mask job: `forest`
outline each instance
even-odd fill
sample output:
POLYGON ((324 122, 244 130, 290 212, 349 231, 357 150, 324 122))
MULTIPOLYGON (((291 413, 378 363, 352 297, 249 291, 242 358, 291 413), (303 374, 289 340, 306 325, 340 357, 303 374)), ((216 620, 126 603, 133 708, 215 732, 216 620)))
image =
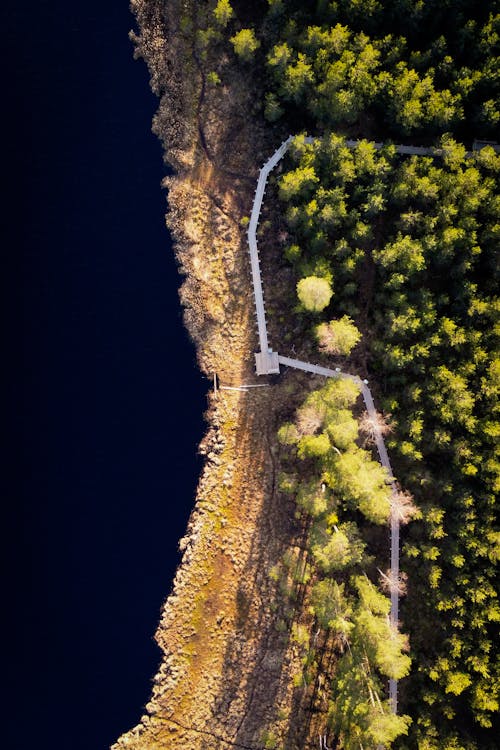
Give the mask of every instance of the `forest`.
MULTIPOLYGON (((466 0, 322 0, 310 4, 281 0, 249 4, 222 0, 207 4, 206 25, 198 31, 199 58, 212 61, 206 77, 210 86, 224 85, 223 55, 234 54, 258 93, 253 116, 278 139, 296 133, 282 171, 271 183, 267 223, 273 244, 282 248, 279 262, 293 280, 282 302, 282 319, 301 333, 305 351, 326 365, 339 364, 371 379, 396 474, 402 488, 399 500, 404 529, 401 565, 407 577, 407 593, 401 606, 402 634, 391 632, 388 623, 387 575, 379 569, 380 529, 387 521, 391 501, 384 475, 370 449, 370 432, 352 384, 335 381, 309 394, 282 425, 277 436, 282 446, 281 490, 293 496, 306 538, 302 557, 292 551, 272 574, 286 599, 291 581, 299 576, 310 618, 285 621, 304 653, 304 670, 297 680, 306 689, 322 670, 321 655, 327 647, 337 655, 328 685, 320 690, 328 706, 329 726, 343 749, 393 747, 411 750, 494 750, 498 745, 500 662, 497 648, 500 617, 496 581, 500 543, 495 498, 500 484, 498 450, 498 397, 500 386, 498 270, 500 157, 495 147, 500 121, 498 56, 500 21, 498 3, 466 0), (393 716, 384 703, 385 682, 390 676, 400 679, 400 715, 393 716), (400 155, 393 143, 434 146, 436 152, 427 156, 400 155), (355 149, 346 146, 346 138, 360 139, 355 149)), ((270 735, 267 747, 281 747, 270 735)))
POLYGON ((497 269, 498 198, 494 192, 500 159, 489 147, 472 156, 448 136, 440 141, 441 157, 399 157, 391 146, 378 152, 366 141, 353 150, 346 148, 341 137, 331 134, 309 146, 298 136, 291 151, 291 168, 279 179, 279 192, 293 244, 285 246, 285 259, 293 264, 298 280, 296 313, 309 319, 310 337, 326 355, 345 355, 345 333, 364 332, 358 358, 378 383, 380 402, 392 430, 386 438, 397 474, 421 510, 421 520, 411 523, 405 536, 403 566, 412 584, 401 615, 410 639, 414 668, 403 690, 409 714, 415 716, 427 743, 435 733, 438 747, 489 747, 474 743, 473 736, 490 727, 498 708, 498 665, 495 644, 500 612, 494 578, 500 545, 495 516, 495 497, 499 484, 498 441, 498 391, 499 387, 497 269), (303 280, 328 285, 329 301, 299 297, 303 280), (447 745, 442 736, 447 726, 442 717, 449 719, 447 745))

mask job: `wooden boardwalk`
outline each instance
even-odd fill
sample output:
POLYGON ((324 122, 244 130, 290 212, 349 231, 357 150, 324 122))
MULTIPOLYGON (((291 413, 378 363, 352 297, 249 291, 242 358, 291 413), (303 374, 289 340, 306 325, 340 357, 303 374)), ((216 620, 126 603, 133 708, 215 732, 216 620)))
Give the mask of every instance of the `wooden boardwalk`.
MULTIPOLYGON (((260 171, 248 231, 248 238, 260 349, 255 358, 257 375, 279 374, 281 365, 332 378, 347 378, 358 384, 368 413, 374 424, 375 441, 381 463, 388 472, 388 480, 394 494, 398 491, 386 447, 376 419, 377 413, 367 381, 363 381, 356 375, 335 370, 282 356, 269 347, 262 285, 256 235, 260 213, 269 174, 284 156, 293 138, 291 135, 274 153, 260 171)), ((400 528, 399 518, 394 508, 390 517, 390 569, 391 581, 395 582, 399 581, 399 562, 400 528)), ((395 145, 397 153, 407 155, 434 156, 443 156, 443 150, 430 147, 399 145, 395 145)), ((399 594, 397 586, 393 585, 391 589, 391 602, 390 619, 393 626, 398 629, 399 617, 399 594)), ((393 712, 397 714, 397 681, 392 678, 389 682, 389 694, 393 712)), ((472 152, 467 152, 467 157, 486 146, 491 146, 498 154, 500 150, 499 144, 484 142, 474 142, 472 152)), ((346 147, 355 148, 362 142, 358 140, 345 140, 346 147)), ((385 144, 375 142, 371 144, 379 151, 385 144)), ((315 138, 307 136, 304 142, 313 143, 315 138)))
MULTIPOLYGON (((293 138, 291 135, 274 153, 260 170, 248 231, 248 239, 260 350, 255 356, 257 375, 279 374, 281 365, 301 370, 326 377, 350 379, 358 385, 368 413, 373 422, 375 442, 381 463, 387 471, 387 480, 392 489, 393 495, 398 491, 386 447, 377 420, 377 413, 368 383, 354 374, 341 372, 340 368, 332 369, 283 356, 272 350, 269 345, 259 258, 256 235, 260 213, 269 174, 284 156, 293 138)), ((390 569, 391 581, 399 581, 399 569, 400 523, 396 512, 393 508, 390 517, 390 569)), ((399 617, 399 595, 397 586, 393 585, 391 589, 391 598, 390 621, 394 628, 398 629, 399 617)), ((436 150, 421 147, 405 146, 397 146, 398 152, 409 154, 428 154, 436 150)), ((397 680, 389 679, 389 696, 393 712, 397 714, 397 680)), ((345 141, 348 147, 355 148, 361 141, 345 141)), ((383 144, 374 143, 376 148, 381 148, 383 144)), ((308 137, 305 142, 313 142, 313 138, 308 137)))
MULTIPOLYGON (((443 155, 443 149, 438 148, 398 144, 394 144, 397 153, 404 155, 409 155, 432 156, 438 157, 443 155)), ((495 153, 500 153, 500 145, 494 142, 480 141, 474 141, 473 150, 466 152, 466 156, 470 157, 486 146, 492 147, 495 153)), ((344 145, 352 149, 356 147, 363 141, 347 139, 344 145)), ((388 144, 381 142, 376 142, 368 141, 378 151, 388 144)), ((305 139, 305 143, 311 144, 317 139, 308 135, 305 139)))
POLYGON ((279 373, 279 368, 276 357, 269 348, 266 322, 264 301, 256 235, 261 207, 269 174, 284 155, 292 139, 291 135, 276 151, 260 171, 250 220, 248 228, 248 238, 257 321, 260 348, 260 352, 256 357, 257 374, 266 374, 279 373))

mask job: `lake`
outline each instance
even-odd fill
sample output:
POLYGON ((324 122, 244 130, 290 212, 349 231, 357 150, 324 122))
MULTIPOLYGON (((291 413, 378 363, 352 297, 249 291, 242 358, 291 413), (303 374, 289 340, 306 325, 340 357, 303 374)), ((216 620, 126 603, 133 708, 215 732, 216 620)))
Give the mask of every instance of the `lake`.
POLYGON ((7 562, 3 604, 9 626, 5 680, 10 692, 4 747, 10 750, 46 749, 102 750, 138 721, 161 655, 152 638, 178 562, 177 541, 184 533, 201 466, 195 450, 202 435, 207 383, 197 369, 194 349, 183 327, 177 292, 180 282, 164 220, 166 197, 159 184, 166 172, 159 143, 149 130, 157 99, 149 91, 146 64, 135 60, 127 33, 135 25, 125 0, 86 5, 40 1, 10 4, 2 10, 5 61, 3 168, 4 202, 8 223, 3 251, 7 333, 6 435, 8 443, 3 474, 7 562))

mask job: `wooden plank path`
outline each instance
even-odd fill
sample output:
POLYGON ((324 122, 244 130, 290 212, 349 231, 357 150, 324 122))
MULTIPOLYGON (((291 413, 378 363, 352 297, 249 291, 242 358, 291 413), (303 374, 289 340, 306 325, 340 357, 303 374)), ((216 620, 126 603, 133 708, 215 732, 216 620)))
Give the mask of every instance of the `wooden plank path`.
MULTIPOLYGON (((438 148, 398 144, 394 144, 396 152, 403 155, 417 155, 424 156, 428 155, 437 157, 443 155, 443 149, 438 148)), ((475 141, 473 145, 473 151, 466 151, 466 156, 470 157, 486 146, 490 146, 496 153, 500 153, 500 145, 494 142, 480 141, 475 141)), ((364 141, 347 139, 344 144, 349 148, 354 149, 364 141)), ((387 144, 382 142, 376 142, 368 141, 376 150, 380 150, 387 144)), ((310 136, 305 136, 304 143, 311 144, 316 140, 320 140, 310 136)))
MULTIPOLYGON (((375 442, 382 466, 386 469, 388 476, 387 480, 391 487, 393 495, 398 491, 386 447, 377 420, 377 413, 368 383, 354 374, 341 372, 340 367, 334 370, 321 366, 282 356, 270 349, 268 340, 263 291, 256 235, 260 213, 268 177, 270 173, 284 156, 293 138, 291 135, 274 153, 260 170, 248 231, 248 238, 260 349, 255 355, 256 369, 258 375, 279 374, 281 365, 328 377, 350 379, 359 386, 368 414, 373 421, 375 442)), ((399 581, 399 519, 396 511, 392 507, 390 518, 391 539, 390 544, 390 569, 391 581, 395 582, 399 581)), ((393 627, 398 629, 399 611, 399 594, 397 585, 391 585, 391 599, 390 620, 393 627)), ((393 712, 397 714, 397 680, 389 679, 389 696, 393 712)), ((401 153, 429 153, 433 150, 417 147, 397 146, 401 153)), ((355 148, 361 141, 345 141, 349 148, 355 148)), ((305 142, 313 142, 314 138, 308 137, 305 142)), ((381 148, 383 144, 375 144, 375 148, 381 148)))
MULTIPOLYGON (((408 155, 439 155, 441 150, 430 147, 414 146, 410 146, 399 144, 395 144, 395 148, 397 153, 408 155)), ((355 140, 347 139, 344 144, 349 148, 354 149, 363 141, 359 140, 355 140)), ((383 148, 385 144, 381 142, 369 142, 377 151, 383 148)), ((317 139, 311 136, 307 136, 304 140, 306 144, 311 144, 317 139)))
POLYGON ((292 139, 291 135, 275 152, 260 171, 250 220, 248 228, 248 237, 254 295, 255 301, 260 349, 260 356, 256 355, 257 374, 269 374, 279 372, 279 368, 276 359, 269 347, 266 322, 264 301, 256 236, 257 227, 266 185, 269 174, 284 155, 292 139))

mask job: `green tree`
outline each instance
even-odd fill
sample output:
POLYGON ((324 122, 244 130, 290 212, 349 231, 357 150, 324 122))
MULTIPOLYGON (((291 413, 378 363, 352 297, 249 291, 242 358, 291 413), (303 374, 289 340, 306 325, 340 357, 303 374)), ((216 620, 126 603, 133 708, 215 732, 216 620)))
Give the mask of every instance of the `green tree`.
POLYGON ((298 442, 299 436, 297 428, 295 424, 291 423, 284 423, 278 431, 278 439, 281 444, 288 445, 293 445, 298 442))
POLYGON ((236 55, 242 60, 246 62, 251 61, 256 51, 260 46, 260 42, 256 37, 253 29, 245 28, 235 34, 230 40, 233 45, 236 55))
POLYGON ((268 92, 265 97, 265 104, 264 115, 267 121, 272 123, 277 121, 284 113, 284 111, 279 102, 278 98, 272 92, 268 92))
POLYGON ((460 695, 471 683, 471 679, 469 675, 463 672, 448 672, 447 677, 446 693, 452 693, 455 695, 460 695))
POLYGON ((332 729, 340 738, 344 750, 357 750, 364 748, 389 747, 396 737, 407 733, 410 720, 408 716, 393 714, 387 701, 381 699, 382 687, 376 675, 371 671, 362 648, 352 648, 339 659, 332 688, 329 723, 332 729))
POLYGON ((280 181, 280 197, 285 200, 289 200, 293 197, 303 195, 309 191, 319 180, 316 174, 313 166, 304 166, 296 169, 285 174, 280 181))
POLYGON ((405 277, 406 276, 422 270, 425 266, 425 259, 424 250, 421 242, 407 235, 404 236, 399 234, 395 241, 387 243, 384 248, 373 252, 373 257, 375 261, 381 263, 385 268, 390 269, 394 268, 401 271, 405 277))
POLYGON ((455 422, 462 425, 471 430, 475 427, 477 421, 473 414, 474 398, 468 387, 466 378, 459 372, 454 372, 442 364, 434 372, 434 382, 432 386, 431 398, 434 406, 434 410, 439 416, 441 421, 446 424, 455 422))
POLYGON ((381 524, 386 523, 389 518, 391 490, 387 483, 388 476, 385 470, 379 463, 372 460, 369 453, 359 448, 355 448, 340 455, 335 455, 332 459, 326 475, 328 484, 334 491, 338 491, 353 507, 358 509, 366 518, 374 523, 381 524))
POLYGON ((298 104, 304 96, 308 86, 312 86, 314 82, 314 72, 305 55, 299 52, 296 62, 287 66, 285 70, 285 76, 282 85, 287 98, 291 99, 298 104))
POLYGON ((326 495, 317 481, 302 482, 299 486, 296 498, 298 506, 315 519, 324 514, 328 507, 326 495))
POLYGON ((305 309, 312 312, 319 312, 327 307, 333 294, 333 291, 328 280, 324 278, 314 276, 310 276, 300 280, 297 285, 297 293, 300 301, 305 309))
POLYGON ((382 87, 390 103, 389 110, 404 133, 409 133, 425 124, 444 126, 450 125, 455 119, 461 115, 460 98, 446 89, 439 91, 435 89, 433 76, 431 71, 421 77, 415 69, 409 68, 406 62, 402 61, 395 66, 393 74, 386 72, 382 73, 379 78, 382 87))
POLYGON ((309 458, 319 458, 329 452, 331 446, 327 433, 322 433, 318 435, 306 435, 299 439, 298 444, 298 455, 300 459, 309 458))
POLYGON ((217 22, 221 27, 225 27, 233 16, 234 12, 229 1, 230 0, 218 0, 217 4, 213 12, 217 22))
POLYGON ((353 447, 355 441, 358 437, 359 432, 357 420, 353 417, 352 412, 346 409, 341 409, 336 412, 334 416, 330 416, 326 421, 325 427, 331 443, 339 450, 346 451, 353 447))
POLYGON ((359 396, 360 388, 358 384, 350 380, 340 378, 338 379, 330 379, 324 387, 319 391, 310 395, 313 402, 317 399, 326 404, 327 409, 335 411, 341 409, 346 409, 353 406, 359 396))
POLYGON ((206 77, 209 84, 215 86, 221 83, 221 80, 219 76, 216 71, 211 71, 209 72, 208 72, 206 77))
POLYGON ((407 639, 389 624, 387 617, 375 614, 367 609, 360 609, 355 618, 355 636, 359 643, 362 644, 368 655, 371 663, 375 665, 382 674, 391 678, 400 679, 408 674, 410 666, 410 658, 402 652, 407 649, 407 639))
POLYGON ((355 525, 350 523, 328 526, 323 521, 319 520, 312 526, 310 534, 310 542, 313 559, 323 573, 330 573, 336 570, 342 570, 349 566, 357 565, 363 559, 364 549, 364 544, 360 539, 355 525))
POLYGON ((286 42, 279 45, 276 45, 268 56, 268 63, 271 68, 275 68, 280 75, 283 75, 287 65, 293 57, 293 53, 288 44, 286 42))
POLYGON ((331 629, 344 640, 348 640, 353 625, 351 621, 353 608, 351 599, 346 595, 344 583, 338 583, 331 579, 327 579, 315 583, 312 589, 311 594, 312 610, 322 628, 331 629))
POLYGON ((350 317, 345 315, 337 320, 333 320, 328 323, 321 323, 315 329, 316 338, 320 350, 333 355, 349 355, 351 351, 361 338, 361 334, 350 317))

